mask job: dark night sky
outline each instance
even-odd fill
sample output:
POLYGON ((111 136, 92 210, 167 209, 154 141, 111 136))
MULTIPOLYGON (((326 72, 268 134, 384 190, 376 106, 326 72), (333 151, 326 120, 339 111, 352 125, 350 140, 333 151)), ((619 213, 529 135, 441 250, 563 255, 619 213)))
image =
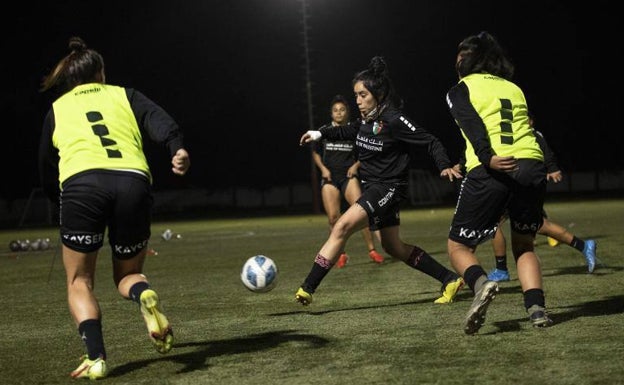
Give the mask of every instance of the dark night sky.
MULTIPOLYGON (((1 199, 27 197, 32 188, 38 187, 37 146, 41 123, 51 101, 49 95, 37 92, 41 78, 67 51, 68 37, 78 35, 105 57, 108 83, 137 88, 166 109, 183 128, 192 161, 191 172, 183 179, 170 174, 166 152, 148 145, 148 154, 155 177, 155 189, 198 187, 256 186, 260 188, 310 180, 310 152, 298 146, 298 138, 308 127, 302 24, 302 3, 296 0, 142 1, 36 1, 22 4, 16 18, 15 50, 3 59, 14 64, 15 95, 3 91, 3 109, 15 110, 16 123, 5 128, 5 178, 0 189, 1 199)), ((537 124, 557 154, 564 171, 624 170, 624 158, 618 151, 624 135, 619 127, 622 101, 619 80, 622 49, 619 13, 601 0, 578 7, 563 1, 512 2, 507 8, 500 1, 307 0, 314 121, 316 127, 328 121, 328 102, 336 92, 352 96, 350 81, 355 72, 365 68, 373 55, 385 55, 396 87, 405 102, 407 114, 442 139, 452 158, 456 160, 460 137, 444 101, 445 93, 457 80, 453 67, 457 44, 465 36, 486 30, 498 37, 516 65, 516 82, 524 89, 530 108, 537 115, 537 124)), ((414 167, 432 167, 428 158, 416 153, 414 167)))

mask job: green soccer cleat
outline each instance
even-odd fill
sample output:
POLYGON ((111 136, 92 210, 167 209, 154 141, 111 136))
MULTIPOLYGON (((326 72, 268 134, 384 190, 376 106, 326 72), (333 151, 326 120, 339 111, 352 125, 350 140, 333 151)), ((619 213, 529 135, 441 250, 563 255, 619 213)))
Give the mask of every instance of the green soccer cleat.
POLYGON ((154 290, 148 289, 141 293, 140 299, 141 305, 141 311, 147 327, 149 335, 156 349, 159 353, 164 354, 171 350, 173 343, 173 333, 169 322, 164 314, 163 315, 159 308, 159 299, 157 294, 154 290))
POLYGON ((81 357, 82 363, 73 371, 70 374, 72 378, 87 378, 91 380, 95 380, 105 378, 107 374, 107 369, 105 360, 101 358, 98 358, 94 360, 90 360, 87 355, 81 357))
POLYGON ((309 293, 303 290, 303 288, 299 288, 295 296, 296 301, 300 303, 304 306, 305 306, 309 305, 312 301, 312 295, 309 293))
POLYGON ((478 292, 476 293, 468 313, 465 320, 464 331, 466 334, 471 335, 477 333, 485 321, 486 312, 490 304, 495 297, 498 290, 498 284, 493 281, 486 281, 478 292))
POLYGON ((443 287, 441 292, 442 296, 436 299, 433 303, 440 304, 447 304, 453 302, 454 298, 464 285, 464 281, 462 277, 458 277, 457 279, 450 281, 443 287))

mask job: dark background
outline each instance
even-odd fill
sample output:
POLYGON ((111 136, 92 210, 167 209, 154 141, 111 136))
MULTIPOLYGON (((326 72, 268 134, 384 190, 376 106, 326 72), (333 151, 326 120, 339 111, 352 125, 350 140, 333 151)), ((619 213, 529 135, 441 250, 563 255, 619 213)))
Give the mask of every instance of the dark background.
MULTIPOLYGON (((310 181, 311 168, 309 150, 298 146, 299 136, 309 128, 303 25, 303 2, 295 0, 250 0, 196 1, 51 1, 25 2, 18 5, 13 39, 7 44, 3 61, 11 66, 7 81, 16 87, 3 90, 3 110, 15 115, 15 121, 3 127, 4 171, 0 199, 10 200, 25 197, 38 186, 37 145, 43 119, 53 96, 37 92, 42 78, 68 51, 68 38, 76 34, 104 56, 108 83, 136 88, 166 109, 183 128, 193 164, 185 178, 172 176, 167 153, 159 147, 147 144, 148 157, 155 176, 154 189, 249 187, 266 188, 270 186, 310 181)), ((486 1, 308 0, 306 8, 314 127, 329 122, 329 101, 336 92, 352 97, 351 82, 354 73, 367 67, 371 56, 385 55, 395 86, 405 102, 405 113, 443 140, 453 161, 457 159, 461 137, 446 107, 445 92, 457 81, 454 65, 457 44, 468 35, 486 30, 498 37, 516 65, 516 82, 523 88, 538 126, 557 154, 564 171, 624 170, 624 156, 619 153, 623 137, 619 119, 622 111, 621 75, 622 38, 620 12, 600 0, 577 6, 563 1, 494 2, 486 1)), ((432 162, 416 148, 413 167, 432 168, 432 162)))

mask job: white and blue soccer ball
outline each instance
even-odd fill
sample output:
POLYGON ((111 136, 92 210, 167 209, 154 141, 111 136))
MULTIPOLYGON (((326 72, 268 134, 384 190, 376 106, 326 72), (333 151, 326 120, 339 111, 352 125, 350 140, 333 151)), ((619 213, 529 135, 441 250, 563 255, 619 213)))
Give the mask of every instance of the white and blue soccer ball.
POLYGON ((271 291, 276 286, 277 282, 278 271, 277 266, 272 259, 263 255, 255 255, 246 261, 243 266, 241 274, 241 280, 245 287, 253 292, 259 293, 271 291))

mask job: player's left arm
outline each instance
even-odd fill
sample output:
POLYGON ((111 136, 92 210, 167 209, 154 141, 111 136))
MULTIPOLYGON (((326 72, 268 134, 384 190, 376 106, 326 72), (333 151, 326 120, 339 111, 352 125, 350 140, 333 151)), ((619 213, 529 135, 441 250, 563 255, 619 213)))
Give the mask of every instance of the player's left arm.
POLYGON ((437 137, 405 115, 401 115, 398 119, 393 119, 389 124, 392 131, 397 139, 414 145, 425 146, 430 156, 431 156, 440 172, 440 177, 447 178, 451 181, 462 178, 462 174, 455 169, 448 156, 446 149, 442 143, 437 137))
POLYGON ((129 88, 125 91, 140 128, 146 131, 151 139, 155 142, 164 144, 173 158, 180 149, 184 148, 184 139, 182 131, 175 120, 160 106, 139 91, 129 88))

